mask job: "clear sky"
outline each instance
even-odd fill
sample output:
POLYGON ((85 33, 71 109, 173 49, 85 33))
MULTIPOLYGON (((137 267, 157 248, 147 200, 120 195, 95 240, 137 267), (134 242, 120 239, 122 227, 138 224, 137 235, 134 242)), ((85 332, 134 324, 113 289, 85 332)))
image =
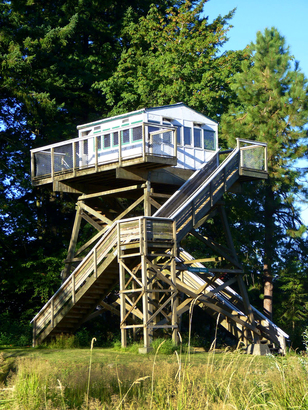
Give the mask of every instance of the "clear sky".
POLYGON ((259 31, 264 32, 264 29, 274 27, 285 37, 286 43, 290 48, 290 52, 300 63, 301 70, 308 78, 308 0, 209 0, 204 7, 204 15, 208 16, 210 22, 220 14, 223 16, 233 9, 237 9, 234 18, 229 22, 234 26, 229 32, 229 40, 226 45, 226 49, 232 49, 234 50, 243 49, 251 42, 256 40, 256 33, 259 31))

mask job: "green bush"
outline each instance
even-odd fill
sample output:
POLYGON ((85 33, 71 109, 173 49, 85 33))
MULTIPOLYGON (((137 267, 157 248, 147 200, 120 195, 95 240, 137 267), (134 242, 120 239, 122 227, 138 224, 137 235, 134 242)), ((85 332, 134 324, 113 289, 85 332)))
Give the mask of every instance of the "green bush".
POLYGON ((156 339, 152 342, 153 352, 156 353, 158 349, 158 354, 164 354, 168 355, 169 354, 173 354, 178 348, 179 347, 175 345, 171 339, 165 339, 160 338, 156 339))
POLYGON ((0 314, 0 345, 3 346, 15 346, 13 347, 20 346, 18 347, 30 346, 32 342, 32 329, 30 324, 15 320, 10 316, 8 312, 4 312, 0 314))

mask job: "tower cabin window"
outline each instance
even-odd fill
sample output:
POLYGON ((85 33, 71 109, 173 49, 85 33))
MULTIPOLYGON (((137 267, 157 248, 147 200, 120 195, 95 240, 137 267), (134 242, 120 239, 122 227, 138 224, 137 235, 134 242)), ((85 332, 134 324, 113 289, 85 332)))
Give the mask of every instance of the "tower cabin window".
POLYGON ((204 149, 210 150, 214 150, 216 149, 215 132, 211 130, 203 130, 204 132, 204 149))
POLYGON ((191 146, 191 128, 189 127, 185 127, 184 125, 184 145, 187 146, 191 146))
POLYGON ((202 148, 201 130, 201 128, 200 126, 196 127, 195 125, 194 130, 194 147, 197 148, 202 148))
POLYGON ((132 129, 132 140, 133 142, 137 141, 142 140, 142 126, 139 126, 132 129))
POLYGON ((117 147, 119 143, 118 138, 118 132, 114 132, 113 135, 113 144, 114 148, 116 145, 117 147))
MULTIPOLYGON (((171 144, 171 131, 169 132, 164 132, 163 135, 163 143, 166 144, 171 144)), ((171 119, 165 118, 163 118, 163 125, 172 126, 172 124, 171 119)))
POLYGON ((182 145, 181 130, 182 129, 181 126, 178 126, 176 131, 177 141, 177 145, 182 145))
POLYGON ((123 144, 128 144, 130 141, 129 131, 128 129, 126 130, 121 131, 122 136, 122 140, 123 144))
POLYGON ((110 134, 105 134, 104 137, 104 149, 109 149, 111 146, 111 141, 110 134))

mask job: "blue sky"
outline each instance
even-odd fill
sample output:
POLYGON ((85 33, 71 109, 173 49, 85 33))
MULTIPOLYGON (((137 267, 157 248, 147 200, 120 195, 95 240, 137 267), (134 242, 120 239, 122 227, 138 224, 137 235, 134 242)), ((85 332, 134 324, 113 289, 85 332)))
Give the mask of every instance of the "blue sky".
POLYGON ((290 48, 290 52, 300 63, 301 71, 308 77, 308 26, 307 22, 308 10, 308 0, 215 0, 209 0, 204 7, 204 14, 209 17, 210 22, 219 15, 226 15, 231 9, 237 8, 234 18, 229 22, 234 26, 229 32, 229 40, 226 45, 226 49, 231 49, 236 50, 245 48, 251 41, 255 42, 257 31, 263 32, 265 28, 275 27, 286 39, 286 43, 290 48))
MULTIPOLYGON (((273 27, 277 28, 281 35, 285 37, 286 45, 289 46, 290 52, 299 63, 300 69, 308 79, 308 25, 307 21, 308 11, 308 0, 214 0, 209 0, 204 7, 204 15, 209 17, 210 22, 219 15, 223 16, 236 7, 235 16, 229 21, 233 28, 228 32, 229 40, 225 46, 225 50, 236 50, 243 49, 251 42, 255 42, 257 31, 264 32, 264 29, 273 27)), ((300 202, 302 206, 302 215, 303 221, 308 227, 308 207, 300 202)), ((303 162, 303 166, 308 167, 307 163, 303 162)))

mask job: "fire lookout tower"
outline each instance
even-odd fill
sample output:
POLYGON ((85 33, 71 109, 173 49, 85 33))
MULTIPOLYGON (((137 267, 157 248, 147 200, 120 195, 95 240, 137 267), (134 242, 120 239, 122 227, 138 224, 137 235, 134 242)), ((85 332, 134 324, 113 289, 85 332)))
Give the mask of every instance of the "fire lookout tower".
POLYGON ((119 316, 122 346, 127 346, 127 332, 143 334, 144 352, 150 349, 151 340, 158 331, 170 332, 175 343, 178 338, 179 317, 194 304, 198 304, 217 320, 222 326, 247 345, 272 344, 284 352, 287 335, 250 304, 242 276, 243 270, 235 252, 222 200, 223 194, 241 182, 267 178, 266 143, 237 139, 237 146, 220 163, 219 158, 217 123, 182 103, 171 105, 144 109, 78 126, 78 138, 31 150, 31 173, 33 186, 49 185, 53 191, 71 192, 77 194, 76 214, 64 270, 62 285, 32 321, 34 346, 57 334, 73 332, 84 322, 107 310, 119 316), (200 235, 198 228, 215 212, 221 215, 227 247, 219 244, 215 239, 200 235), (181 242, 188 234, 193 235, 209 248, 217 256, 213 258, 195 259, 180 246, 181 242), (95 229, 95 234, 77 250, 76 245, 83 220, 95 229), (114 288, 119 289, 112 304, 107 297, 114 288), (219 261, 217 268, 208 267, 213 260, 219 261), (220 277, 226 272, 229 278, 225 283, 220 277), (231 287, 237 283, 238 293, 231 287))

